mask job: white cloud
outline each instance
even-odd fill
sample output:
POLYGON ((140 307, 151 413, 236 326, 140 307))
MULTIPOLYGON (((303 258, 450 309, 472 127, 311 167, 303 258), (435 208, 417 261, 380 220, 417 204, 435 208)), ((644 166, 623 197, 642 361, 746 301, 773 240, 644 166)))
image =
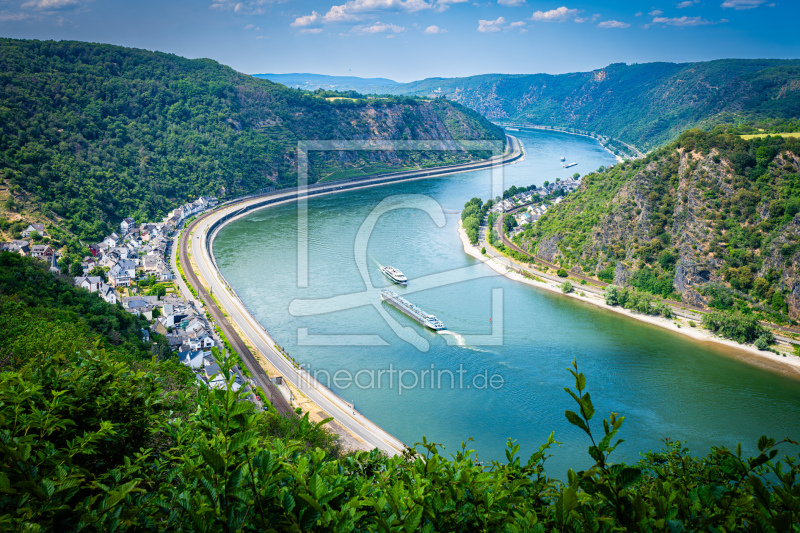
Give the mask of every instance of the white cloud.
POLYGON ((228 11, 232 11, 239 14, 248 15, 260 15, 266 13, 266 6, 281 1, 279 0, 247 0, 243 1, 239 0, 213 0, 209 8, 228 11))
POLYGON ((31 0, 22 4, 21 8, 33 9, 41 11, 58 11, 66 9, 70 9, 79 6, 83 3, 78 0, 31 0))
POLYGON ((486 33, 495 32, 502 30, 506 20, 502 16, 494 20, 479 20, 479 24, 478 31, 486 33))
POLYGON ((247 24, 244 28, 244 30, 248 30, 261 31, 261 28, 253 24, 247 24))
POLYGON ((526 22, 524 21, 515 21, 510 24, 510 27, 514 28, 515 27, 522 27, 526 25, 526 22))
POLYGON ((451 4, 455 4, 464 3, 468 2, 470 0, 437 0, 435 8, 436 12, 442 12, 448 9, 451 4))
POLYGON ((594 22, 600 18, 600 14, 594 14, 590 17, 577 17, 573 20, 577 23, 594 22))
POLYGON ((663 14, 663 11, 661 10, 656 9, 648 13, 648 15, 655 17, 659 16, 663 14))
POLYGON ((635 14, 636 17, 640 17, 643 16, 643 12, 640 11, 635 14))
POLYGON ((399 26, 390 23, 386 24, 380 22, 376 22, 370 25, 364 25, 356 26, 351 29, 351 33, 363 34, 396 33, 401 33, 407 30, 403 27, 399 26))
POLYGON ((539 10, 533 13, 531 20, 537 21, 556 22, 563 22, 574 17, 582 11, 577 9, 570 9, 564 6, 544 12, 539 10))
POLYGON ((299 30, 299 33, 304 34, 317 34, 322 33, 323 29, 321 28, 304 28, 299 30))
POLYGON ((303 16, 297 17, 294 22, 289 25, 292 27, 305 27, 313 24, 319 21, 320 17, 319 13, 315 11, 312 11, 312 14, 303 16))
POLYGON ((31 17, 31 15, 27 13, 14 13, 6 11, 2 11, 0 14, 0 22, 6 22, 13 21, 15 22, 27 19, 31 17))
POLYGON ((725 0, 721 5, 722 8, 732 8, 736 10, 744 10, 756 8, 765 5, 769 7, 773 7, 776 5, 773 3, 768 3, 769 0, 725 0))
POLYGON ((665 17, 657 17, 653 19, 652 24, 670 25, 671 26, 684 27, 710 25, 728 22, 728 19, 722 19, 718 21, 714 21, 703 19, 699 16, 691 17, 684 16, 682 17, 669 18, 665 17))
POLYGON ((431 25, 426 28, 425 29, 423 33, 428 34, 437 34, 442 33, 447 31, 435 25, 431 25))
POLYGON ((695 4, 699 0, 686 0, 677 4, 676 7, 678 9, 682 9, 690 7, 695 4))
POLYGON ((497 0, 497 3, 501 5, 511 7, 518 6, 522 5, 526 3, 526 0, 497 0))
POLYGON ((631 25, 624 22, 613 20, 606 20, 608 21, 603 21, 598 24, 598 27, 603 28, 627 28, 631 25))
MULTIPOLYGON (((426 0, 350 0, 344 4, 332 6, 323 18, 325 22, 335 22, 360 19, 362 14, 377 11, 401 11, 411 13, 434 8, 435 4, 427 2, 426 0)), ((454 0, 440 0, 441 5, 446 9, 447 3, 454 3, 454 0)), ((455 0, 459 2, 464 0, 455 0)))

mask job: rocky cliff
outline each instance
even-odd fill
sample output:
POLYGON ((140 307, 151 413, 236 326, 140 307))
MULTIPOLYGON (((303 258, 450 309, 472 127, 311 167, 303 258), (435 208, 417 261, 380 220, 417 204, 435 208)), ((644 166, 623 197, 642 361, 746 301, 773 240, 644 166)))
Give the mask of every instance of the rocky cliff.
POLYGON ((631 285, 650 292, 679 298, 687 304, 760 313, 765 315, 797 317, 800 310, 800 282, 798 278, 800 252, 800 141, 775 137, 746 141, 719 128, 711 133, 688 131, 675 143, 642 159, 586 176, 580 189, 549 210, 538 223, 526 229, 519 238, 521 244, 540 257, 621 285, 631 285))

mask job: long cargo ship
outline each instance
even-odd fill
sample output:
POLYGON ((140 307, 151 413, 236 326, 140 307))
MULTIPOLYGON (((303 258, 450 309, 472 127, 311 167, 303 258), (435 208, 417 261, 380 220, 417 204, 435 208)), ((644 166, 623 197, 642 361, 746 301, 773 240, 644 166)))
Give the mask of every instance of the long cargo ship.
POLYGON ((574 163, 565 164, 564 163, 563 168, 569 168, 577 165, 578 163, 576 162, 572 162, 574 163))
POLYGON ((433 315, 428 314, 395 293, 387 289, 381 290, 381 299, 385 301, 405 314, 418 322, 422 325, 436 331, 442 330, 446 329, 443 323, 433 315))

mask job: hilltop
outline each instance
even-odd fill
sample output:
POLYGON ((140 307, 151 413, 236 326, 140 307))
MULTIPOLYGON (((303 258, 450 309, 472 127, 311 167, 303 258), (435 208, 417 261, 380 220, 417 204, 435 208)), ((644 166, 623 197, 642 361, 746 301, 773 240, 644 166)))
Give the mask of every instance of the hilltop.
MULTIPOLYGON (((296 152, 298 139, 412 139, 416 140, 505 139, 501 130, 473 111, 450 102, 408 98, 340 98, 335 94, 312 94, 248 76, 208 59, 191 60, 168 54, 101 44, 4 39, 0 41, 0 196, 5 219, 40 220, 86 240, 99 239, 125 216, 151 220, 188 200, 201 196, 232 197, 266 188, 292 185, 296 179, 296 152)), ((310 181, 467 161, 483 155, 457 151, 420 153, 356 152, 313 153, 310 159, 310 181)))
POLYGON ((587 273, 609 283, 628 286, 695 305, 737 311, 781 323, 796 319, 800 310, 800 285, 798 275, 800 264, 800 144, 799 139, 770 136, 746 140, 722 127, 710 132, 694 130, 683 133, 677 141, 645 157, 585 176, 579 189, 548 210, 535 224, 529 226, 515 239, 526 251, 576 272, 587 273))

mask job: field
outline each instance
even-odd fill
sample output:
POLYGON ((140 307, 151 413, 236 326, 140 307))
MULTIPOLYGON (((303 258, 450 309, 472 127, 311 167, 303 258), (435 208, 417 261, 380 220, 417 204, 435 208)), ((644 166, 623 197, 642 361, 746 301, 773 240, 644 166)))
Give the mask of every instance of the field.
POLYGON ((774 133, 770 134, 766 133, 762 134, 740 135, 741 139, 750 140, 756 138, 763 138, 768 136, 772 136, 774 137, 778 136, 787 137, 796 137, 794 138, 800 137, 800 132, 793 132, 791 133, 774 133))

